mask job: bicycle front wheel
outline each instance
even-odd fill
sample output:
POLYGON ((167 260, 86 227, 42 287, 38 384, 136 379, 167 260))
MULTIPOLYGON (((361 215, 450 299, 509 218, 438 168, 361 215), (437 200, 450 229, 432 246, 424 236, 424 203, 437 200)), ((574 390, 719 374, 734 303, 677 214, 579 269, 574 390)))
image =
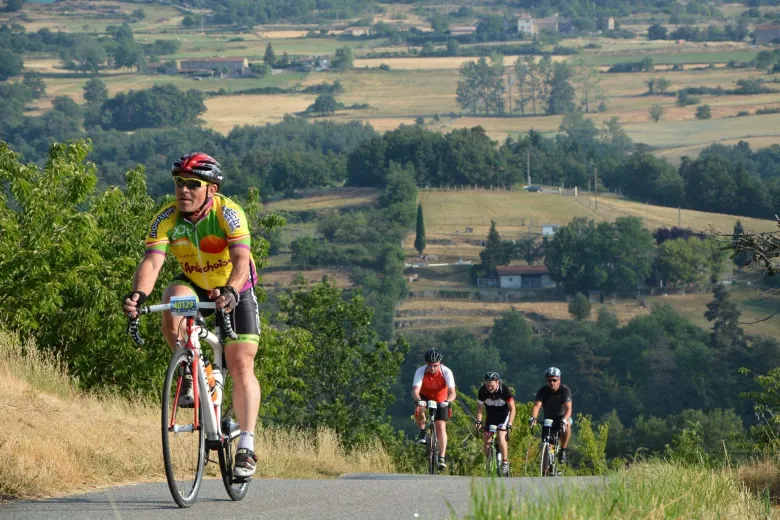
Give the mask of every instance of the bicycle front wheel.
POLYGON ((431 428, 428 440, 428 464, 429 474, 433 475, 436 474, 437 469, 438 457, 438 445, 435 427, 431 428))
POLYGON ((495 449, 492 444, 491 444, 486 455, 486 473, 487 477, 495 476, 496 472, 496 456, 495 449))
POLYGON ((230 498, 235 501, 239 501, 243 499, 246 494, 248 489, 249 481, 244 481, 238 482, 233 479, 234 456, 237 448, 240 431, 239 426, 234 417, 231 406, 223 415, 221 422, 221 426, 224 437, 223 443, 219 451, 219 459, 223 483, 230 498))
POLYGON ((540 476, 545 477, 549 475, 551 463, 550 456, 550 446, 548 442, 544 442, 542 446, 541 454, 540 469, 540 476))
MULTIPOLYGON (((205 433, 201 423, 202 416, 201 407, 180 407, 178 401, 187 368, 192 365, 192 353, 186 349, 179 349, 174 354, 169 364, 163 388, 161 426, 163 455, 167 482, 173 498, 179 507, 186 508, 192 505, 197 497, 203 476, 205 461, 205 433)), ((193 377, 195 384, 197 384, 197 378, 193 377)))

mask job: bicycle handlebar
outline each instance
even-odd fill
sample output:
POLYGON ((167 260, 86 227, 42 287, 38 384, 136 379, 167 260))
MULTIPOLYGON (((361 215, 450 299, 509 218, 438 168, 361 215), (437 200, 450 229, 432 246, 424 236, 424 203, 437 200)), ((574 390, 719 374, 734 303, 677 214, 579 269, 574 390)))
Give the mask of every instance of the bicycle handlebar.
MULTIPOLYGON (((138 328, 139 320, 141 315, 157 312, 169 311, 171 308, 171 303, 140 307, 138 309, 138 317, 129 319, 127 331, 138 345, 144 345, 145 341, 140 335, 138 328)), ((223 318, 222 325, 225 335, 233 340, 238 338, 232 327, 228 313, 226 313, 223 308, 220 312, 223 318)), ((217 305, 213 302, 196 302, 197 309, 208 309, 215 310, 217 305)))

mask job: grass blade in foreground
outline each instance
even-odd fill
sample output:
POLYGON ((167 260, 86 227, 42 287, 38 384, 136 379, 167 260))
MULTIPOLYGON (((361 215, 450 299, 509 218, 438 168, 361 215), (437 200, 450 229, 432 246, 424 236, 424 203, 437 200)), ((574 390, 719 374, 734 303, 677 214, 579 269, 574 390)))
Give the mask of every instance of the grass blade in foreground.
POLYGON ((476 485, 472 492, 471 512, 465 518, 477 520, 503 520, 532 518, 538 520, 609 518, 653 518, 741 519, 748 518, 778 518, 777 513, 769 506, 748 492, 735 476, 724 470, 714 470, 666 462, 649 462, 635 464, 631 469, 606 477, 603 484, 581 487, 562 479, 562 488, 548 494, 543 492, 520 496, 496 482, 486 486, 476 485))

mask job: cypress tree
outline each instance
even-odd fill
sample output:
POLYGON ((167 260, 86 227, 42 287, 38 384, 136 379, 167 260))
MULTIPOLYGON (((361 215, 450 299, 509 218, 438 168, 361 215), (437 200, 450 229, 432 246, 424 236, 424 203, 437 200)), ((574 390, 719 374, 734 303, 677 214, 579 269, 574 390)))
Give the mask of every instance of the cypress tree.
POLYGON ((416 227, 416 236, 414 244, 415 249, 417 250, 421 257, 426 246, 426 242, 424 221, 422 205, 418 204, 416 227))

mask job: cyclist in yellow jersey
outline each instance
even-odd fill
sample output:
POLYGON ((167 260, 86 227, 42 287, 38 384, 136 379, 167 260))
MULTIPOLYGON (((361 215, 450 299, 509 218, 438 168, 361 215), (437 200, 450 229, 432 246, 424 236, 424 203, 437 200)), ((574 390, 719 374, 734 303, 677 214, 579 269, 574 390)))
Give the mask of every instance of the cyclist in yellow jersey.
MULTIPOLYGON (((174 255, 183 271, 165 290, 162 301, 167 304, 172 296, 196 296, 201 300, 214 300, 218 309, 226 310, 238 337, 225 345, 225 357, 234 382, 233 407, 239 423, 241 434, 235 458, 234 478, 246 479, 254 475, 257 458, 254 453, 254 431, 260 403, 260 387, 254 372, 254 359, 258 349, 260 326, 257 302, 254 292, 257 276, 251 252, 250 230, 244 211, 238 204, 217 193, 224 175, 218 162, 206 154, 194 153, 180 157, 172 167, 176 201, 163 207, 152 220, 146 240, 146 254, 136 270, 131 291, 122 298, 123 309, 130 319, 137 316, 137 309, 152 291, 168 251, 174 255)), ((179 326, 183 317, 174 317, 167 311, 163 316, 162 330, 173 350, 179 341, 179 326)), ((192 375, 185 380, 179 405, 192 406, 192 375)), ((217 313, 217 322, 221 323, 221 313, 217 313)))

